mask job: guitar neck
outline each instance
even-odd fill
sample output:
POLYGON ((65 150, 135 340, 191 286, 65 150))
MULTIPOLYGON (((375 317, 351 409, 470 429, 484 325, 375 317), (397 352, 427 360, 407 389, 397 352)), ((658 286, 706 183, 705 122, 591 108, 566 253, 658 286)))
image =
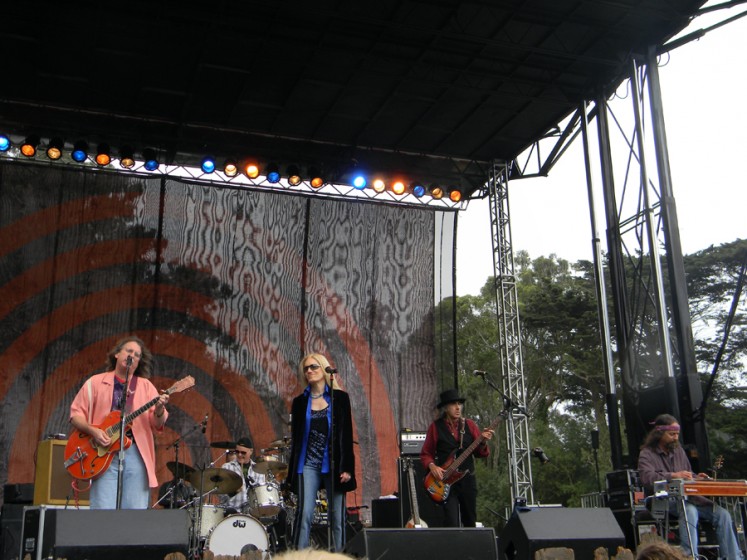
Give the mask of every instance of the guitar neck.
MULTIPOLYGON (((129 424, 136 418, 156 404, 159 400, 160 397, 156 397, 136 410, 129 414, 125 416, 124 421, 125 425, 129 424)), ((120 425, 118 422, 116 425, 111 425, 106 431, 110 437, 114 434, 118 432, 120 425)))
POLYGON ((414 475, 412 462, 408 459, 407 465, 409 480, 412 515, 415 525, 420 525, 419 506, 417 500, 417 496, 415 486, 415 479, 414 475))

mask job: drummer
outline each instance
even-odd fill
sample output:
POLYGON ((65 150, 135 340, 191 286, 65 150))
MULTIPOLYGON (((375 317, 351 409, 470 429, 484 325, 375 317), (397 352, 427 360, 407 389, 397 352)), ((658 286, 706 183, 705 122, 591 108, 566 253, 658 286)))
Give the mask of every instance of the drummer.
POLYGON ((254 471, 255 463, 252 458, 254 447, 252 440, 248 437, 242 437, 237 442, 235 447, 236 455, 236 460, 224 463, 223 468, 239 474, 242 478, 243 483, 241 489, 234 495, 221 495, 221 505, 227 509, 226 514, 232 513, 241 512, 248 499, 248 493, 251 488, 265 484, 265 475, 254 471))

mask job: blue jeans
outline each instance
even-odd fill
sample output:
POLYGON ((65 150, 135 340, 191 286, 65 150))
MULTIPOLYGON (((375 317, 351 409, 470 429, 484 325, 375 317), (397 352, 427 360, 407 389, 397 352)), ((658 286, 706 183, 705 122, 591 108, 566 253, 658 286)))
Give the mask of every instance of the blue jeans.
MULTIPOLYGON (((144 462, 134 441, 125 452, 122 495, 121 509, 148 509, 150 497, 147 472, 144 462)), ((117 488, 119 465, 119 452, 116 452, 109 467, 102 476, 92 482, 90 494, 90 509, 116 509, 117 501, 117 488)))
POLYGON ((720 506, 706 505, 695 505, 685 500, 687 523, 683 522, 680 515, 679 531, 680 543, 686 554, 698 558, 698 532, 697 528, 699 520, 704 520, 712 525, 715 530, 719 547, 719 557, 731 560, 739 560, 743 558, 738 545, 732 519, 727 510, 720 506), (692 551, 688 537, 688 529, 693 542, 692 551))
POLYGON ((327 491, 328 503, 331 508, 332 518, 330 522, 329 516, 327 521, 332 523, 332 534, 334 542, 333 550, 342 551, 345 545, 344 536, 344 525, 345 513, 344 492, 333 492, 332 475, 322 474, 320 470, 304 467, 303 472, 299 477, 299 503, 300 507, 296 517, 295 544, 298 549, 309 548, 311 527, 316 506, 317 493, 324 479, 327 491))

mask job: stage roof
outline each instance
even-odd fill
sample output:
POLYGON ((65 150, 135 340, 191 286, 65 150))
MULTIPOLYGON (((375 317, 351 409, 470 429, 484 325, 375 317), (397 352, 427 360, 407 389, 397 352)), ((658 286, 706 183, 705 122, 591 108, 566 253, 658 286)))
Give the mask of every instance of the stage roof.
POLYGON ((5 47, 0 105, 0 132, 23 135, 60 136, 71 143, 76 139, 160 150, 166 161, 189 165, 208 153, 220 158, 252 155, 279 162, 321 166, 328 176, 344 172, 348 166, 408 173, 430 182, 459 183, 470 192, 485 180, 489 163, 494 159, 511 161, 578 107, 579 102, 609 91, 629 74, 630 53, 643 53, 648 45, 663 43, 686 26, 703 0, 378 0, 159 2, 147 1, 124 2, 5 2, 0 20, 0 41, 5 47))

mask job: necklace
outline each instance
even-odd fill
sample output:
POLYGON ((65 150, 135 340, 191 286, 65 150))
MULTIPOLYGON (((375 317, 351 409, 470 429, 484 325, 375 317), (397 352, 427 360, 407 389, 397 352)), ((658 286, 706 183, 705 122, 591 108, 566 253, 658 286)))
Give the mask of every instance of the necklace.
POLYGON ((317 394, 310 393, 310 397, 313 399, 318 399, 322 397, 323 395, 323 393, 317 394))

